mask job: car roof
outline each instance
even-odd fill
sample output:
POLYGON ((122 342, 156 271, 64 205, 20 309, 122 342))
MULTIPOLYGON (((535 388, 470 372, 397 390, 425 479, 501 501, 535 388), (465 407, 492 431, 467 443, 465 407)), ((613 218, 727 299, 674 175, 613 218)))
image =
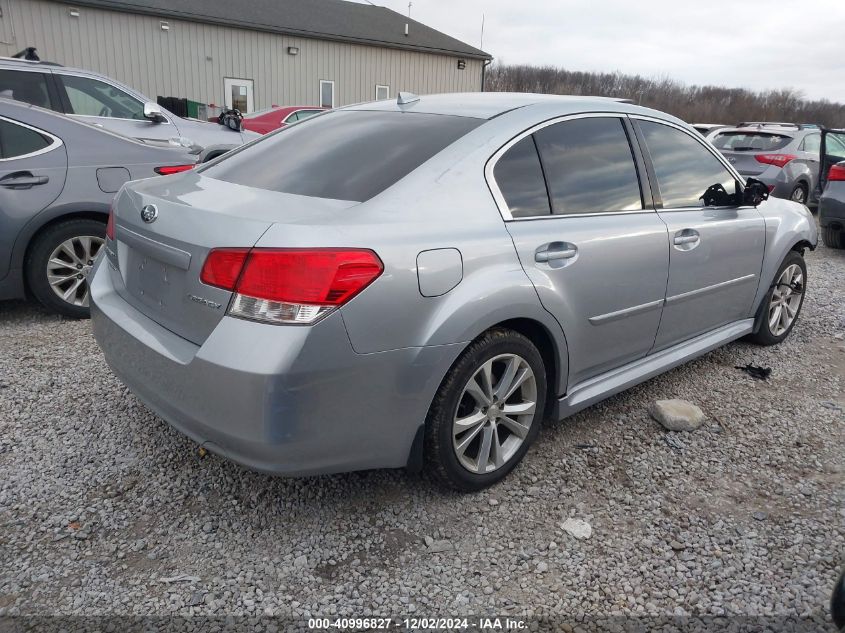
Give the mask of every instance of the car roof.
POLYGON ((802 133, 810 132, 812 130, 801 130, 793 128, 775 127, 767 126, 763 127, 759 126, 751 126, 749 127, 726 127, 721 129, 715 130, 719 134, 723 134, 727 133, 734 134, 764 134, 781 136, 785 137, 794 138, 802 133))
MULTIPOLYGON (((453 93, 418 96, 402 93, 395 99, 363 103, 347 106, 339 110, 352 110, 412 112, 490 119, 516 109, 539 104, 555 105, 561 110, 561 114, 586 111, 637 112, 654 115, 656 111, 632 105, 626 100, 605 97, 556 95, 525 93, 493 92, 482 92, 478 93, 453 93), (404 103, 399 102, 404 98, 404 103)), ((669 117, 662 113, 656 113, 663 117, 669 117)))

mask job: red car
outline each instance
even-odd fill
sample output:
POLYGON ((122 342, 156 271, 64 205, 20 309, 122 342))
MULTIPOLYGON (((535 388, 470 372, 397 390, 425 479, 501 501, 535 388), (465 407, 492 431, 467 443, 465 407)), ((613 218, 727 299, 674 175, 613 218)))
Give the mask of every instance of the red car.
POLYGON ((275 106, 270 108, 243 115, 243 128, 265 134, 290 124, 322 112, 327 108, 308 106, 293 106, 279 107, 275 106))

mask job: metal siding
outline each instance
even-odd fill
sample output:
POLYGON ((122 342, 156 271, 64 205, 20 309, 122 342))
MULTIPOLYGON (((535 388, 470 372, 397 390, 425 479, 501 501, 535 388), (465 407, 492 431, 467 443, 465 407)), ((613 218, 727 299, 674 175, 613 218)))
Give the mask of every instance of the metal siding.
POLYGON ((480 91, 482 61, 467 58, 465 71, 457 70, 457 57, 273 34, 167 18, 171 30, 162 31, 157 17, 80 7, 80 18, 69 17, 69 5, 43 0, 0 0, 5 13, 0 21, 0 55, 10 55, 29 45, 36 46, 42 59, 99 72, 127 84, 153 98, 161 96, 185 97, 203 103, 224 104, 223 77, 253 79, 256 110, 275 104, 311 105, 319 102, 319 79, 335 81, 335 102, 337 106, 375 99, 375 84, 388 84, 392 98, 401 90, 419 93, 480 91), (286 52, 289 45, 301 49, 295 57, 286 52))

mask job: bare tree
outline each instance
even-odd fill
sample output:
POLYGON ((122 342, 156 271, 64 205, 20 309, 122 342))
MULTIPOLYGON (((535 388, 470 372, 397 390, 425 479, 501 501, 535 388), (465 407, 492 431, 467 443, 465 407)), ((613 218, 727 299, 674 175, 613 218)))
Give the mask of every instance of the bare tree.
POLYGON ((760 120, 814 123, 830 127, 845 127, 845 105, 824 100, 805 100, 801 92, 790 88, 757 92, 744 89, 718 86, 689 86, 668 77, 647 78, 639 75, 627 75, 620 73, 600 73, 572 71, 552 66, 541 66, 494 64, 487 69, 485 90, 494 91, 603 96, 630 99, 634 102, 673 114, 686 121, 697 122, 734 124, 744 121, 760 120))

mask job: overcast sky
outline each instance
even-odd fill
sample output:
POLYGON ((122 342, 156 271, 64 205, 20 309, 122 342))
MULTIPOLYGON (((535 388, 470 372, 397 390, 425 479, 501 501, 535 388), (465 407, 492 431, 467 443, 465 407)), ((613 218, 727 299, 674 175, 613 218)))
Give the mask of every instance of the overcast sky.
MULTIPOLYGON (((412 0, 411 17, 477 47, 480 43, 482 13, 485 17, 483 48, 501 62, 559 65, 570 70, 623 72, 651 76, 667 76, 691 84, 710 84, 757 89, 793 87, 802 91, 807 98, 845 102, 845 0, 807 0, 802 3, 784 0, 646 0, 642 1, 622 0, 412 0)), ((376 3, 407 15, 409 0, 372 0, 376 3)))

